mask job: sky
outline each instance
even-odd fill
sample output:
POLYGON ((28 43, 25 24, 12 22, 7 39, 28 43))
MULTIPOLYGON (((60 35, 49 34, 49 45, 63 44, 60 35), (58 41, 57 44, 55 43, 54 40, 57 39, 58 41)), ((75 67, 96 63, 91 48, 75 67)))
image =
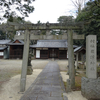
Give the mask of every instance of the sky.
POLYGON ((60 18, 58 17, 65 15, 63 16, 68 16, 70 15, 75 17, 76 15, 76 9, 71 0, 35 0, 35 2, 33 2, 33 5, 35 9, 32 14, 30 14, 28 18, 26 18, 24 19, 28 21, 28 20, 32 22, 33 23, 37 23, 40 19, 40 22, 44 23, 48 22, 52 23, 56 23, 58 18, 60 18))
MULTIPOLYGON (((26 17, 25 20, 28 21, 32 22, 33 23, 37 23, 39 20, 41 23, 45 23, 47 22, 52 23, 56 23, 58 18, 61 16, 72 16, 76 17, 76 10, 77 10, 73 3, 72 4, 72 0, 35 0, 31 5, 35 8, 33 12, 34 13, 29 14, 29 17, 26 17)), ((15 11, 16 6, 14 5, 12 5, 12 11, 15 11)), ((85 0, 73 0, 74 2, 76 1, 80 1, 78 2, 83 1, 85 0)), ((19 15, 20 15, 18 11, 17 13, 19 15)), ((89 1, 87 0, 86 0, 84 1, 89 1)), ((6 20, 5 21, 6 23, 6 20)), ((2 21, 1 22, 2 24, 2 21)))

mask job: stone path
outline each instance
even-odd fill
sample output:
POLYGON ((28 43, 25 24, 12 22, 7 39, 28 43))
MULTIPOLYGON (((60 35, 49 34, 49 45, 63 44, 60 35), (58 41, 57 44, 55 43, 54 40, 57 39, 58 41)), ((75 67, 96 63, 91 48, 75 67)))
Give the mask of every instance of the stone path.
POLYGON ((21 98, 20 100, 68 100, 67 97, 64 97, 63 94, 65 91, 64 86, 60 73, 59 67, 56 62, 52 61, 50 61, 39 75, 36 79, 35 81, 28 89, 21 98))

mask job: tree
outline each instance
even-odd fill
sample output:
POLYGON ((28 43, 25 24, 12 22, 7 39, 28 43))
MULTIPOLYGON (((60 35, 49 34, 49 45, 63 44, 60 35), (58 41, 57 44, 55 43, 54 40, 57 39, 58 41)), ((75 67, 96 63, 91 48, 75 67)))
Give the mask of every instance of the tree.
POLYGON ((9 18, 13 20, 12 18, 16 16, 18 16, 19 13, 20 15, 19 14, 20 18, 24 17, 28 17, 28 14, 32 13, 34 9, 35 8, 31 5, 33 1, 36 1, 34 0, 0 0, 0 9, 1 15, 0 16, 0 20, 3 20, 4 18, 8 19, 9 18))
MULTIPOLYGON (((82 31, 81 30, 81 34, 85 34, 85 36, 89 35, 89 34, 93 35, 97 35, 97 43, 98 41, 97 46, 97 50, 98 58, 100 58, 100 52, 99 54, 100 50, 100 1, 98 0, 94 0, 96 1, 89 1, 86 6, 81 12, 80 15, 79 13, 76 19, 77 23, 78 21, 82 21, 87 22, 87 25, 84 25, 84 27, 82 31)), ((86 42, 85 41, 87 40, 84 40, 83 42, 84 46, 86 42)))
POLYGON ((77 10, 77 14, 81 12, 82 8, 85 6, 86 0, 74 0, 76 1, 71 0, 77 10))
MULTIPOLYGON (((0 39, 9 39, 14 40, 14 36, 16 33, 16 29, 15 31, 14 27, 10 26, 9 28, 7 23, 2 23, 0 27, 0 39)), ((32 22, 28 21, 25 21, 24 19, 17 17, 13 17, 13 22, 16 23, 22 24, 25 23, 30 24, 32 22)), ((17 33, 23 33, 23 29, 22 31, 17 31, 17 33)), ((7 22, 12 21, 10 20, 12 19, 8 18, 7 22)))
POLYGON ((94 1, 90 1, 86 4, 88 5, 82 10, 82 13, 78 14, 76 21, 86 21, 91 22, 93 20, 99 20, 100 18, 100 1, 98 2, 94 1))
POLYGON ((63 23, 74 22, 74 20, 73 16, 60 16, 57 21, 60 23, 63 23))
MULTIPOLYGON (((74 23, 75 20, 73 16, 61 16, 56 20, 61 24, 65 24, 66 25, 67 24, 74 23)), ((56 34, 54 35, 59 35, 67 32, 65 31, 67 30, 52 30, 51 33, 52 35, 56 34)))
MULTIPOLYGON (((36 0, 0 0, 0 14, 1 12, 0 16, 0 20, 8 19, 7 20, 7 22, 10 21, 10 22, 25 23, 24 18, 24 17, 28 17, 28 15, 34 11, 34 7, 32 6, 32 2, 36 0)), ((11 38, 12 39, 13 38, 15 33, 16 33, 14 29, 12 30, 14 31, 7 31, 11 28, 7 28, 7 23, 5 23, 4 23, 0 26, 0 30, 2 30, 0 35, 3 36, 4 39, 11 38), (7 37, 5 38, 4 36, 5 36, 7 37), (6 35, 2 35, 5 34, 6 34, 6 35), (3 30, 3 34, 2 32, 3 30)))
POLYGON ((62 30, 52 30, 50 31, 51 35, 61 35, 62 34, 62 30))
POLYGON ((0 29, 0 40, 6 39, 6 34, 2 31, 0 29))

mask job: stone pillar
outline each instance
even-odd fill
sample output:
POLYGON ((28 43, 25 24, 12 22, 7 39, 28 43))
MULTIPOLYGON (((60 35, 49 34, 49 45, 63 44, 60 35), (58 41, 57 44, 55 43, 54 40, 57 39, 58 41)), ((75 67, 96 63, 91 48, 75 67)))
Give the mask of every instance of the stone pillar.
POLYGON ((20 92, 24 92, 25 91, 26 81, 27 69, 28 63, 29 49, 29 31, 27 30, 25 30, 24 43, 24 50, 23 55, 22 68, 21 75, 20 88, 20 92))
POLYGON ((72 80, 68 79, 67 78, 67 82, 66 91, 67 93, 72 91, 71 88, 71 82, 70 81, 72 80))
POLYGON ((69 72, 69 78, 71 82, 71 88, 74 88, 75 86, 75 73, 74 60, 74 56, 73 43, 73 35, 72 30, 68 30, 68 58, 69 72))
POLYGON ((32 50, 29 50, 29 54, 28 61, 27 74, 28 75, 32 75, 32 73, 33 71, 31 62, 32 50))
POLYGON ((86 76, 89 78, 97 78, 97 68, 96 63, 97 65, 97 59, 96 61, 97 58, 97 53, 96 55, 97 51, 96 47, 97 49, 97 44, 96 35, 90 35, 86 37, 86 76))
POLYGON ((76 70, 78 67, 78 53, 76 53, 76 70))

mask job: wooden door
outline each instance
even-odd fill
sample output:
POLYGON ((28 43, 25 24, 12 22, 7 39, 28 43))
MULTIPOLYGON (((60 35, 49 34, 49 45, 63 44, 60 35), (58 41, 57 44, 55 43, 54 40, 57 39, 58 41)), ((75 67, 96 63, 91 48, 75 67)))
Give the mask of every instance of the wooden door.
POLYGON ((52 58, 58 58, 58 49, 50 49, 49 52, 49 57, 52 58))

